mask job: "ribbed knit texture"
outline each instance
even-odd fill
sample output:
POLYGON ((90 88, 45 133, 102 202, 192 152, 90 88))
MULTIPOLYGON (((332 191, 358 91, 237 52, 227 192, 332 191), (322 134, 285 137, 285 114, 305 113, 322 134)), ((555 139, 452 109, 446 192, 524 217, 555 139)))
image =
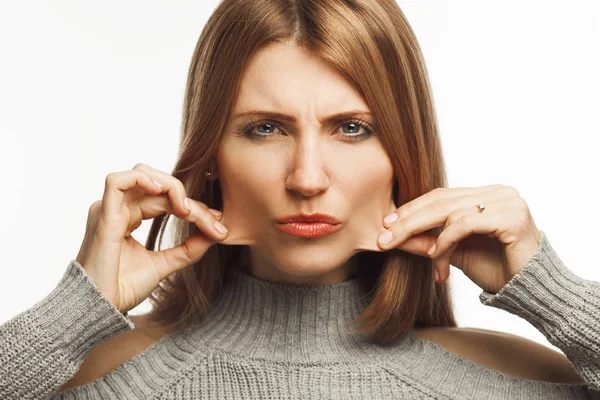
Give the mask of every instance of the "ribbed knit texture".
POLYGON ((237 269, 232 270, 205 320, 162 338, 96 381, 57 394, 58 389, 75 374, 89 351, 110 337, 134 329, 134 324, 117 310, 98 289, 82 266, 73 259, 55 289, 38 303, 0 326, 0 399, 385 399, 600 399, 600 283, 580 278, 565 267, 542 232, 539 248, 529 263, 496 294, 481 292, 479 299, 483 304, 502 309, 526 319, 566 354, 586 382, 582 384, 560 384, 518 378, 482 366, 449 351, 429 340, 416 339, 414 329, 393 345, 379 346, 350 335, 345 324, 359 315, 369 301, 360 277, 336 284, 307 286, 275 284, 260 280, 237 269))

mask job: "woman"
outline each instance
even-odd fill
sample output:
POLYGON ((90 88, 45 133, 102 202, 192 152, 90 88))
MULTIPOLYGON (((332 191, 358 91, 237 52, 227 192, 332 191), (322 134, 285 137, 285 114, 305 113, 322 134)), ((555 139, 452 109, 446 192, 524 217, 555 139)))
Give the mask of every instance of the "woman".
POLYGON ((394 1, 226 1, 221 2, 207 23, 197 45, 188 77, 180 157, 171 175, 139 163, 132 170, 108 174, 103 198, 92 205, 81 249, 52 294, 0 327, 0 398, 41 398, 147 399, 152 398, 474 398, 600 398, 599 323, 600 285, 574 275, 560 260, 543 232, 538 230, 526 204, 515 189, 500 184, 473 188, 448 188, 425 65, 413 32, 394 1), (481 303, 506 310, 527 319, 569 357, 517 337, 456 327, 447 281, 452 263, 482 289, 481 303), (173 248, 154 252, 171 214, 176 216, 173 248), (145 248, 130 236, 143 219, 155 218, 145 248), (149 296, 154 307, 148 315, 127 318, 126 313, 149 296))

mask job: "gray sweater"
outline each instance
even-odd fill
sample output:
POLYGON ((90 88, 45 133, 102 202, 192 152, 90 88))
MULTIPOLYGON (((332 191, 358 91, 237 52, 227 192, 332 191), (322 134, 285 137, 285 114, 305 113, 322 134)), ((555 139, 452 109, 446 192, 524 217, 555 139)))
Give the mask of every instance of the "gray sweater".
POLYGON ((362 313, 367 297, 359 278, 324 286, 302 286, 275 284, 257 279, 237 269, 232 269, 206 320, 162 338, 96 381, 57 394, 58 389, 75 374, 88 352, 109 338, 134 328, 134 324, 120 313, 97 288, 80 264, 72 260, 57 287, 38 303, 0 326, 0 399, 291 399, 308 398, 339 399, 600 399, 600 283, 581 278, 565 267, 542 232, 539 248, 531 261, 496 294, 482 292, 479 297, 482 304, 503 309, 527 320, 568 356, 586 384, 558 384, 519 378, 482 366, 449 351, 427 339, 416 339, 414 329, 393 345, 379 346, 345 334, 344 323, 362 313))

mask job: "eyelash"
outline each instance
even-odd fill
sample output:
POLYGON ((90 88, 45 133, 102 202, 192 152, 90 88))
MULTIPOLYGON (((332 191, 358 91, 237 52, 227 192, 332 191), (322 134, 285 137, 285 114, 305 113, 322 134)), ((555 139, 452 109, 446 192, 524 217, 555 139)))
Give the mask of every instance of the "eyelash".
MULTIPOLYGON (((262 120, 253 121, 245 128, 238 132, 239 135, 245 136, 252 140, 265 140, 273 134, 254 134, 250 131, 259 126, 268 124, 273 126, 280 127, 274 121, 262 119, 262 120)), ((365 128, 367 132, 360 134, 341 134, 346 137, 351 141, 360 141, 365 140, 373 134, 374 134, 374 128, 367 122, 363 120, 359 119, 352 119, 340 125, 340 127, 349 124, 353 123, 365 128)))

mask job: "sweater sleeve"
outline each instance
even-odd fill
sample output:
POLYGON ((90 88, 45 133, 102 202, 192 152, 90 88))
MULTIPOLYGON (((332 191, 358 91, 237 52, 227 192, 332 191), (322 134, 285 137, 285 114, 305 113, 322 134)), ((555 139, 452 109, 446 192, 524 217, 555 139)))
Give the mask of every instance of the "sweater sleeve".
POLYGON ((553 249, 544 232, 540 231, 540 242, 536 252, 524 268, 503 286, 498 293, 494 294, 483 291, 479 297, 482 304, 502 309, 525 319, 540 331, 550 343, 561 349, 591 390, 600 392, 600 282, 584 279, 575 274, 566 267, 553 249))
POLYGON ((60 282, 47 296, 30 308, 0 325, 0 399, 6 400, 19 399, 44 399, 57 392, 62 385, 75 375, 87 354, 95 347, 104 341, 123 332, 134 329, 135 325, 118 310, 98 288, 82 266, 72 259, 60 282))

